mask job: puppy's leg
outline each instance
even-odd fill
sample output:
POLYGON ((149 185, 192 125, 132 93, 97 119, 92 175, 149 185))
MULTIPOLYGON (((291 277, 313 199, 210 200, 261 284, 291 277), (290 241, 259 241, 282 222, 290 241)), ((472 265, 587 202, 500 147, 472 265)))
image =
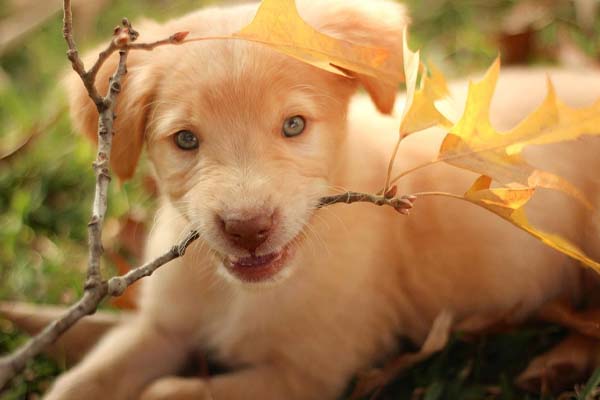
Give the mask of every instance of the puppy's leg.
POLYGON ((161 376, 174 373, 184 360, 185 354, 185 345, 175 336, 159 329, 156 325, 141 318, 137 318, 125 325, 114 330, 76 367, 59 378, 45 398, 49 400, 60 400, 83 399, 89 400, 102 399, 108 399, 115 400, 136 398, 147 383, 161 376))
MULTIPOLYGON (((201 379, 171 377, 159 379, 148 387, 143 393, 140 400, 231 400, 257 399, 268 400, 290 400, 325 399, 334 398, 342 381, 331 384, 314 377, 294 370, 282 365, 260 365, 236 372, 215 376, 209 380, 201 379)), ((331 376, 325 376, 323 378, 329 380, 331 376)), ((326 371, 321 374, 326 375, 326 371)))

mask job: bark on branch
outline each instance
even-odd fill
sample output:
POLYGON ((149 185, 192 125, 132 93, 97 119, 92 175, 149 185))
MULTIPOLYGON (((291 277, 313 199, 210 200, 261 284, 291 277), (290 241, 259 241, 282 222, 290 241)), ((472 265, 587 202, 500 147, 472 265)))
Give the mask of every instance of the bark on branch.
POLYGON ((339 203, 351 204, 357 202, 366 202, 381 206, 385 205, 393 208, 397 211, 402 214, 408 215, 410 209, 414 207, 414 202, 417 197, 412 195, 407 195, 396 197, 397 187, 393 185, 384 195, 372 194, 357 192, 347 192, 342 194, 329 196, 321 198, 318 207, 320 208, 334 204, 339 203))

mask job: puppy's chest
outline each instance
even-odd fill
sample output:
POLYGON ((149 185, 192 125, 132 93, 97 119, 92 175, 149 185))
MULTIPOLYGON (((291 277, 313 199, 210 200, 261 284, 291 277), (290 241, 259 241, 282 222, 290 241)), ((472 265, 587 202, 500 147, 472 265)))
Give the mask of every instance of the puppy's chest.
POLYGON ((291 290, 286 292, 277 290, 273 293, 260 293, 247 292, 235 293, 229 298, 225 307, 221 307, 221 312, 217 315, 213 315, 205 321, 197 337, 198 347, 212 355, 216 359, 233 365, 251 363, 270 357, 281 346, 287 346, 288 339, 301 328, 303 294, 291 290))

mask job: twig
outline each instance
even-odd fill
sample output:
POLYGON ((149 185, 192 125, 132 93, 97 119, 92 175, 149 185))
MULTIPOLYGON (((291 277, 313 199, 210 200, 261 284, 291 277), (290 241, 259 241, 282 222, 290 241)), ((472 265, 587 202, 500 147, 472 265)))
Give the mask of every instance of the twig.
POLYGON ((96 160, 93 164, 96 178, 95 192, 92 209, 92 216, 88 225, 89 243, 89 253, 87 275, 84 294, 63 316, 51 323, 41 332, 11 354, 0 359, 0 390, 4 387, 13 377, 23 369, 28 362, 83 317, 95 312, 102 300, 108 296, 118 296, 130 285, 140 279, 153 273, 156 269, 170 261, 183 255, 188 246, 200 235, 196 232, 191 232, 182 243, 172 248, 165 254, 121 276, 114 277, 107 281, 102 279, 100 268, 100 262, 103 251, 101 237, 104 218, 107 208, 108 186, 110 182, 110 158, 112 143, 115 102, 121 90, 121 80, 127 72, 126 64, 129 51, 136 48, 150 50, 160 45, 182 43, 188 32, 179 32, 164 40, 136 47, 129 47, 139 36, 125 17, 122 21, 122 26, 115 28, 112 39, 106 49, 101 54, 88 72, 79 56, 72 32, 72 21, 71 0, 63 0, 64 17, 63 22, 63 35, 68 46, 67 57, 71 61, 72 67, 82 80, 89 96, 93 100, 99 114, 98 133, 98 148, 96 160), (108 92, 104 97, 99 94, 96 85, 96 77, 102 65, 115 51, 119 51, 119 62, 116 70, 110 78, 108 92))
POLYGON ((128 46, 128 49, 133 50, 145 50, 149 51, 154 49, 159 46, 171 44, 178 44, 183 43, 187 36, 188 36, 189 32, 177 32, 169 37, 169 38, 149 43, 133 43, 128 46))
POLYGON ((334 204, 339 203, 351 204, 357 202, 368 202, 380 206, 386 205, 392 207, 400 213, 408 215, 411 208, 413 208, 416 197, 412 195, 407 195, 396 198, 397 186, 393 186, 383 195, 372 194, 356 192, 347 192, 342 194, 329 196, 321 198, 318 207, 320 208, 334 204))
POLYGON ((91 221, 88 223, 89 247, 88 273, 86 284, 86 288, 96 285, 102 280, 100 269, 100 261, 103 250, 101 240, 102 227, 107 207, 108 186, 111 179, 109 171, 109 166, 112 143, 114 115, 113 109, 115 100, 120 90, 121 77, 126 73, 127 50, 120 50, 120 58, 117 70, 110 79, 109 92, 102 102, 106 105, 100 113, 98 135, 98 150, 96 160, 93 164, 96 177, 96 184, 91 221))
POLYGON ((112 296, 120 296, 126 288, 141 278, 152 275, 154 271, 163 265, 176 258, 183 256, 188 246, 194 241, 199 238, 199 233, 196 231, 192 231, 178 246, 174 246, 166 253, 152 261, 145 264, 137 268, 133 269, 122 275, 110 278, 107 283, 108 285, 108 294, 112 296))
POLYGON ((68 46, 67 56, 71 62, 73 68, 81 78, 90 97, 95 103, 99 113, 101 113, 111 105, 99 94, 95 85, 96 77, 100 69, 107 59, 117 50, 127 52, 130 50, 145 50, 150 51, 161 45, 178 44, 183 43, 189 32, 178 32, 163 40, 159 40, 151 43, 133 43, 138 38, 139 34, 132 26, 128 19, 124 18, 122 21, 122 26, 117 26, 113 33, 113 38, 109 43, 106 49, 101 52, 93 66, 86 72, 84 65, 79 56, 72 34, 72 23, 71 0, 64 0, 64 11, 63 34, 68 46))
POLYGON ((387 192, 392 184, 391 180, 391 176, 400 145, 402 141, 407 135, 400 134, 396 143, 393 149, 392 154, 389 161, 386 176, 386 178, 383 190, 380 192, 387 192))

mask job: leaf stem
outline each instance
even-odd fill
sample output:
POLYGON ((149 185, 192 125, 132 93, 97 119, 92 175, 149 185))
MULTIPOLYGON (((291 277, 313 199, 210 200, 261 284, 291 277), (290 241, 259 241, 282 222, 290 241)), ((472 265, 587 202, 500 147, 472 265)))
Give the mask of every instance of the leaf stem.
POLYGON ((448 197, 457 199, 461 200, 470 201, 464 197, 453 193, 437 191, 430 191, 428 192, 420 192, 412 194, 412 196, 419 197, 431 197, 435 196, 442 197, 448 197))
POLYGON ((387 171, 386 178, 383 190, 382 189, 381 193, 386 193, 390 187, 391 182, 390 181, 391 176, 393 167, 394 166, 396 157, 399 150, 399 147, 401 143, 405 136, 406 135, 400 134, 396 143, 389 161, 387 171))

